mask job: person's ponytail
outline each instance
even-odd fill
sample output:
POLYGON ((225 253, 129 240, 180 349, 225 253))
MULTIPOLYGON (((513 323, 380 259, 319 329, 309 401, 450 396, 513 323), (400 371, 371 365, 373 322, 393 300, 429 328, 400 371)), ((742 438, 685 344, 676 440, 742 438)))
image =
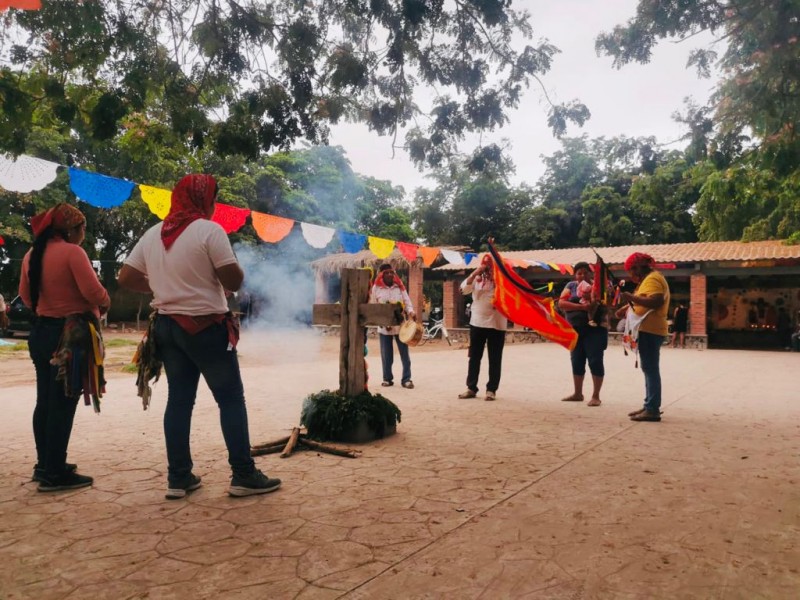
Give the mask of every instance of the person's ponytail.
POLYGON ((42 275, 43 256, 48 242, 54 235, 54 230, 52 226, 48 226, 35 238, 29 260, 28 276, 32 310, 35 316, 39 298, 42 275))

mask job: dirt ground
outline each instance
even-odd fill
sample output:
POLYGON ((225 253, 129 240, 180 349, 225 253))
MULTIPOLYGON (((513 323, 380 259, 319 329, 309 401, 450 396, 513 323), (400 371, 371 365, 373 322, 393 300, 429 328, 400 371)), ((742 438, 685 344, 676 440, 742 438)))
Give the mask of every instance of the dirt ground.
MULTIPOLYGON (((258 468, 285 481, 281 491, 264 496, 233 500, 225 495, 229 474, 214 401, 202 383, 193 420, 193 458, 205 485, 184 500, 167 502, 161 412, 166 399, 166 385, 158 382, 150 411, 142 411, 131 374, 122 371, 140 334, 106 333, 108 392, 100 416, 80 405, 70 447, 70 460, 96 479, 93 488, 57 494, 40 494, 29 480, 34 455, 29 421, 35 396, 31 365, 24 352, 0 352, 0 383, 5 401, 0 436, 0 598, 354 598, 520 598, 580 600, 591 598, 796 598, 800 583, 800 412, 796 382, 800 353, 663 349, 664 419, 661 423, 630 423, 625 413, 641 405, 643 377, 619 347, 608 348, 602 407, 558 401, 571 390, 567 351, 550 343, 507 345, 497 402, 456 399, 464 387, 466 349, 441 342, 412 350, 414 389, 376 388, 403 409, 397 435, 363 446, 357 460, 303 452, 288 458, 258 457, 258 468)), ((303 333, 246 331, 239 348, 253 443, 285 435, 298 420, 301 401, 308 393, 337 386, 338 339, 303 333)), ((375 380, 380 372, 377 343, 370 339, 368 361, 375 380)))

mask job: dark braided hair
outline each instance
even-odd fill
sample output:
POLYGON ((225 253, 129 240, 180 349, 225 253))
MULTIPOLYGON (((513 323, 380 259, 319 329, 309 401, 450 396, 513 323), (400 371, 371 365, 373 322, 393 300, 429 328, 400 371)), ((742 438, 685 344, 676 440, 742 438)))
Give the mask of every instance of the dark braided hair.
POLYGON ((55 235, 55 231, 52 226, 48 226, 35 238, 29 260, 28 273, 32 310, 35 316, 40 293, 40 286, 42 278, 42 269, 43 257, 47 244, 55 235))

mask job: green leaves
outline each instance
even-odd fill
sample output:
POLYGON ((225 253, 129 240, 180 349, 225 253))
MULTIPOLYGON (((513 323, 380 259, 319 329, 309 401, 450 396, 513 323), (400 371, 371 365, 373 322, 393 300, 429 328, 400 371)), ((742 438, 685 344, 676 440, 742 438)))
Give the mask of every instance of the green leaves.
MULTIPOLYGON (((394 135, 413 124, 415 129, 407 140, 413 160, 421 166, 437 167, 457 155, 465 135, 501 127, 508 121, 508 110, 518 106, 524 90, 548 71, 557 49, 545 41, 533 47, 518 42, 532 33, 527 13, 514 11, 506 0, 470 0, 450 4, 439 0, 292 2, 219 2, 215 0, 118 0, 83 2, 56 0, 46 3, 41 11, 11 12, 2 34, 9 75, 0 86, 0 93, 14 126, 0 127, 0 149, 22 150, 39 110, 48 112, 77 133, 103 142, 123 133, 126 118, 134 112, 144 113, 171 128, 190 149, 209 147, 222 154, 240 154, 253 158, 267 152, 292 147, 298 140, 325 143, 329 125, 345 118, 362 121, 381 135, 394 135), (24 82, 28 72, 45 72, 48 85, 26 90, 24 82)), ((574 103, 553 108, 549 121, 560 136, 572 123, 583 123, 589 115, 584 106, 574 103)))

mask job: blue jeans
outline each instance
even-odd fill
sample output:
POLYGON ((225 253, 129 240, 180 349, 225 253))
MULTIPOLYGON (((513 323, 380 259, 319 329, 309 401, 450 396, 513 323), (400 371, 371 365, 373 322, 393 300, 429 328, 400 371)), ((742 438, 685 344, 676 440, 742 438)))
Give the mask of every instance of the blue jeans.
POLYGON ((658 335, 639 331, 638 347, 641 369, 645 378, 645 394, 644 409, 650 413, 659 414, 662 398, 660 370, 659 364, 660 360, 660 350, 666 337, 658 335))
POLYGON ((29 353, 34 364, 36 375, 36 403, 33 415, 33 430, 37 456, 37 467, 45 470, 45 477, 49 479, 57 478, 64 474, 67 454, 78 398, 68 398, 64 392, 64 382, 55 380, 59 367, 50 364, 50 360, 57 348, 63 331, 65 319, 39 317, 33 325, 28 339, 29 353))
POLYGON ((235 350, 227 351, 228 335, 225 324, 214 324, 194 335, 187 333, 177 322, 165 315, 158 315, 155 326, 155 339, 158 356, 163 362, 168 382, 168 399, 164 417, 164 426, 168 463, 168 476, 170 484, 177 483, 191 473, 193 465, 190 449, 190 426, 200 375, 202 374, 219 408, 222 433, 228 450, 228 460, 234 474, 244 476, 251 474, 256 468, 251 457, 247 414, 237 354, 235 350))
POLYGON ((393 363, 393 340, 396 340, 402 364, 402 374, 401 383, 406 383, 411 380, 411 366, 408 345, 404 343, 400 340, 398 335, 391 335, 379 334, 382 367, 383 377, 383 381, 389 382, 393 382, 393 375, 392 371, 393 363))

